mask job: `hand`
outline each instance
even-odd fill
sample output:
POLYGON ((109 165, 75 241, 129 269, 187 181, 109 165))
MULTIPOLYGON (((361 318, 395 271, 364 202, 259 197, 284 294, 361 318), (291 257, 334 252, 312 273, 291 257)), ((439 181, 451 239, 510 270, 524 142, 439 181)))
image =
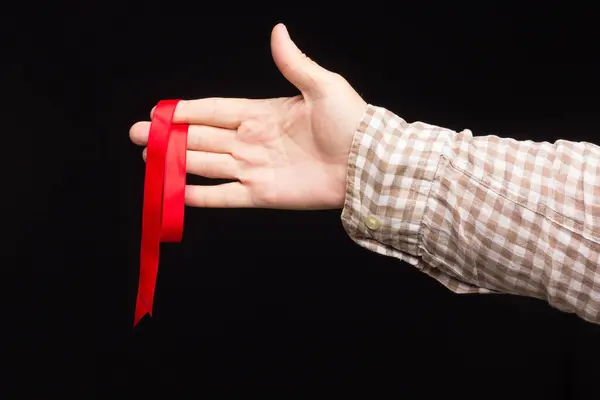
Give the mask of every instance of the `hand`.
MULTIPOLYGON (((229 179, 235 181, 213 186, 186 186, 186 205, 201 207, 247 207, 289 209, 325 209, 342 208, 345 199, 348 159, 354 133, 367 105, 344 78, 321 67, 302 53, 291 40, 285 27, 280 24, 273 29, 271 43, 273 59, 281 72, 302 94, 295 97, 258 100, 213 98, 179 102, 174 117, 174 122, 189 124, 187 161, 187 172, 210 178, 229 179)), ((150 122, 137 122, 130 130, 131 141, 141 146, 147 145, 150 122)))

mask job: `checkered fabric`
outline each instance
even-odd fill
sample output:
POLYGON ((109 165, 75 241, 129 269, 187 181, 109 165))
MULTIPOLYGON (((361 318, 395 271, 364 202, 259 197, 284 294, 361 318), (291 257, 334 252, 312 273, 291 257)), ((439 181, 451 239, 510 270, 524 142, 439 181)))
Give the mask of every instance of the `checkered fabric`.
POLYGON ((457 132, 420 122, 409 123, 386 109, 369 104, 354 136, 349 162, 346 198, 341 221, 353 240, 364 248, 408 262, 434 278, 456 293, 505 293, 541 298, 560 310, 575 313, 587 321, 600 324, 600 147, 590 143, 559 140, 554 143, 522 141, 494 136, 475 136, 468 130, 457 132))

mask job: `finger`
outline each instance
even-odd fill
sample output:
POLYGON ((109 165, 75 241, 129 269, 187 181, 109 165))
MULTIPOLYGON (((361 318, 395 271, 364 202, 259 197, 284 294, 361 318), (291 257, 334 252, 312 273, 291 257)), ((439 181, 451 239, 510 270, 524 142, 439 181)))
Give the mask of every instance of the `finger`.
POLYGON ((282 24, 279 24, 274 27, 271 37, 271 47, 273 59, 278 68, 285 78, 305 95, 319 95, 322 88, 320 83, 329 72, 307 57, 296 45, 290 37, 286 27, 282 24))
POLYGON ((187 173, 214 179, 238 179, 237 164, 234 158, 228 154, 203 152, 199 151, 187 151, 186 168, 187 173))
MULTIPOLYGON (((237 164, 234 158, 227 154, 192 151, 186 151, 186 171, 187 173, 213 179, 238 179, 237 164)), ((143 149, 142 156, 144 163, 147 159, 147 148, 143 149)))
POLYGON ((264 114, 269 111, 268 100, 241 99, 235 98, 205 98, 194 100, 180 101, 175 111, 173 122, 177 123, 190 124, 209 125, 222 128, 235 129, 244 121, 264 114))
POLYGON ((139 146, 147 146, 150 127, 150 122, 145 121, 141 121, 136 123, 131 127, 129 132, 130 140, 135 144, 139 146))
MULTIPOLYGON (((187 148, 190 150, 195 150, 219 153, 227 153, 231 152, 236 136, 236 131, 211 126, 197 125, 191 125, 188 130, 187 148)), ((150 127, 150 122, 143 121, 135 123, 130 129, 130 138, 135 145, 143 146, 147 146, 150 127)))
POLYGON ((219 185, 211 186, 202 186, 188 185, 186 188, 186 204, 193 207, 214 208, 244 208, 253 207, 250 194, 247 188, 239 182, 232 182, 219 185))
POLYGON ((191 150, 203 151, 217 153, 231 153, 236 137, 236 131, 234 130, 227 129, 203 125, 190 125, 188 132, 188 149, 191 150))

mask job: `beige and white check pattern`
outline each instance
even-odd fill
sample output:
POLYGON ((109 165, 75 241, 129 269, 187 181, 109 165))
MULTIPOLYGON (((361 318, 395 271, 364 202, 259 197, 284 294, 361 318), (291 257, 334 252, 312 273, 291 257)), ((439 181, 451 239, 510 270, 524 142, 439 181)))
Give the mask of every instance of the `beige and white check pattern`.
POLYGON ((409 123, 386 109, 369 105, 355 134, 350 156, 346 199, 342 217, 344 227, 353 240, 367 249, 406 261, 430 275, 456 293, 508 293, 544 299, 558 309, 576 314, 590 322, 600 323, 600 147, 590 143, 563 141, 538 143, 494 136, 473 136, 469 130, 457 132, 419 122, 409 123))

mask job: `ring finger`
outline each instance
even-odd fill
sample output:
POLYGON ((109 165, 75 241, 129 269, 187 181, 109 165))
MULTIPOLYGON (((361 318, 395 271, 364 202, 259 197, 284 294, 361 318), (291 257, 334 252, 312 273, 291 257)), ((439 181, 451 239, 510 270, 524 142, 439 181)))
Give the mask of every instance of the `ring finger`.
POLYGON ((237 162, 231 155, 220 153, 213 153, 201 151, 187 151, 186 169, 188 173, 208 178, 221 179, 238 179, 237 162))

